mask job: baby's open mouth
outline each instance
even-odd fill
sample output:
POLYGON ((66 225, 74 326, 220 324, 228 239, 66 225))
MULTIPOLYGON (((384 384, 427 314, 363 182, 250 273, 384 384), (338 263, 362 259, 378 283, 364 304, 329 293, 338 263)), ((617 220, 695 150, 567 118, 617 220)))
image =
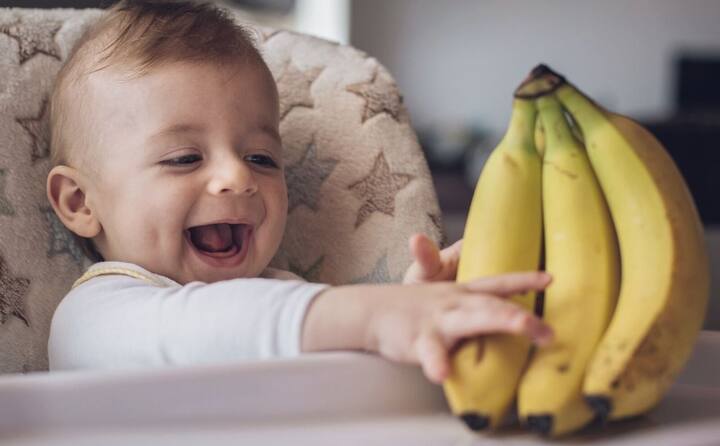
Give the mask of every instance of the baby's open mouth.
POLYGON ((242 249, 245 236, 246 236, 247 225, 239 224, 220 223, 191 227, 188 229, 190 242, 198 249, 203 252, 212 254, 221 253, 238 252, 242 249))

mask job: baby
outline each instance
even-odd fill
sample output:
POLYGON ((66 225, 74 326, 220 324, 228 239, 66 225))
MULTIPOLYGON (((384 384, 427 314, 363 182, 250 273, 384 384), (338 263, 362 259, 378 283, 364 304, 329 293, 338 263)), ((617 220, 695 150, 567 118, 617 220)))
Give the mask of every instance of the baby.
POLYGON ((246 32, 222 11, 209 5, 136 0, 117 3, 83 36, 59 74, 51 101, 52 168, 47 179, 47 196, 62 223, 81 239, 88 254, 97 261, 75 284, 54 313, 48 348, 51 369, 142 367, 295 356, 301 353, 332 350, 359 350, 377 353, 392 360, 421 364, 429 380, 440 384, 450 373, 449 352, 463 339, 498 331, 526 335, 541 345, 550 341, 553 332, 533 315, 502 298, 515 294, 545 288, 551 279, 543 272, 513 273, 460 284, 454 282, 461 242, 440 251, 426 236, 417 233, 409 242, 415 260, 404 275, 404 284, 336 286, 306 282, 291 273, 267 267, 282 241, 288 204, 279 127, 278 93, 272 76, 246 32))

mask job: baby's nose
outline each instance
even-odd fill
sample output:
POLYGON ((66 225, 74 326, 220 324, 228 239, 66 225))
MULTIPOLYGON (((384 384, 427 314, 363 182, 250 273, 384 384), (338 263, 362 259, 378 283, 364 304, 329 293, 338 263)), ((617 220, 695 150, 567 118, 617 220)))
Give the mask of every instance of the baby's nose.
POLYGON ((230 160, 227 159, 218 161, 212 170, 212 176, 208 184, 208 188, 210 193, 215 195, 220 194, 244 194, 251 195, 257 192, 257 183, 255 175, 250 166, 242 160, 234 158, 230 160))

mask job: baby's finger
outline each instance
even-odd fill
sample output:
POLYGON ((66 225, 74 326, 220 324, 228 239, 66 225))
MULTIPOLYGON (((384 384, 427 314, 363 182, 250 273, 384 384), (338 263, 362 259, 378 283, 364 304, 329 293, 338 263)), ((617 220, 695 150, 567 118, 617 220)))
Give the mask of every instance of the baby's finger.
POLYGON ((490 297, 486 297, 473 302, 468 302, 442 315, 439 320, 439 328, 445 338, 451 345, 464 338, 493 333, 507 333, 525 335, 539 345, 545 345, 552 341, 553 333, 550 327, 534 315, 514 303, 490 297))
POLYGON ((442 259, 446 262, 459 260, 462 248, 463 239, 460 239, 450 246, 445 248, 440 251, 440 255, 442 259))
POLYGON ((433 332, 421 336, 417 339, 416 349, 419 361, 427 378, 433 383, 440 384, 446 379, 449 374, 448 354, 446 348, 438 334, 433 332))
POLYGON ((510 273, 479 278, 464 284, 465 288, 469 291, 474 292, 482 292, 504 297, 508 297, 512 295, 519 294, 534 290, 538 291, 546 288, 552 279, 551 274, 541 271, 510 273))

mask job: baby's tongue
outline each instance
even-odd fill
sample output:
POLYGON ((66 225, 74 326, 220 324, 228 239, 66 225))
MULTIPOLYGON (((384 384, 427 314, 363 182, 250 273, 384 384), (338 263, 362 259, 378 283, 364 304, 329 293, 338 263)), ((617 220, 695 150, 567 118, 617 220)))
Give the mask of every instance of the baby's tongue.
POLYGON ((190 228, 191 241, 201 250, 211 252, 219 252, 228 250, 233 245, 233 238, 231 228, 229 224, 216 224, 194 227, 190 228))

